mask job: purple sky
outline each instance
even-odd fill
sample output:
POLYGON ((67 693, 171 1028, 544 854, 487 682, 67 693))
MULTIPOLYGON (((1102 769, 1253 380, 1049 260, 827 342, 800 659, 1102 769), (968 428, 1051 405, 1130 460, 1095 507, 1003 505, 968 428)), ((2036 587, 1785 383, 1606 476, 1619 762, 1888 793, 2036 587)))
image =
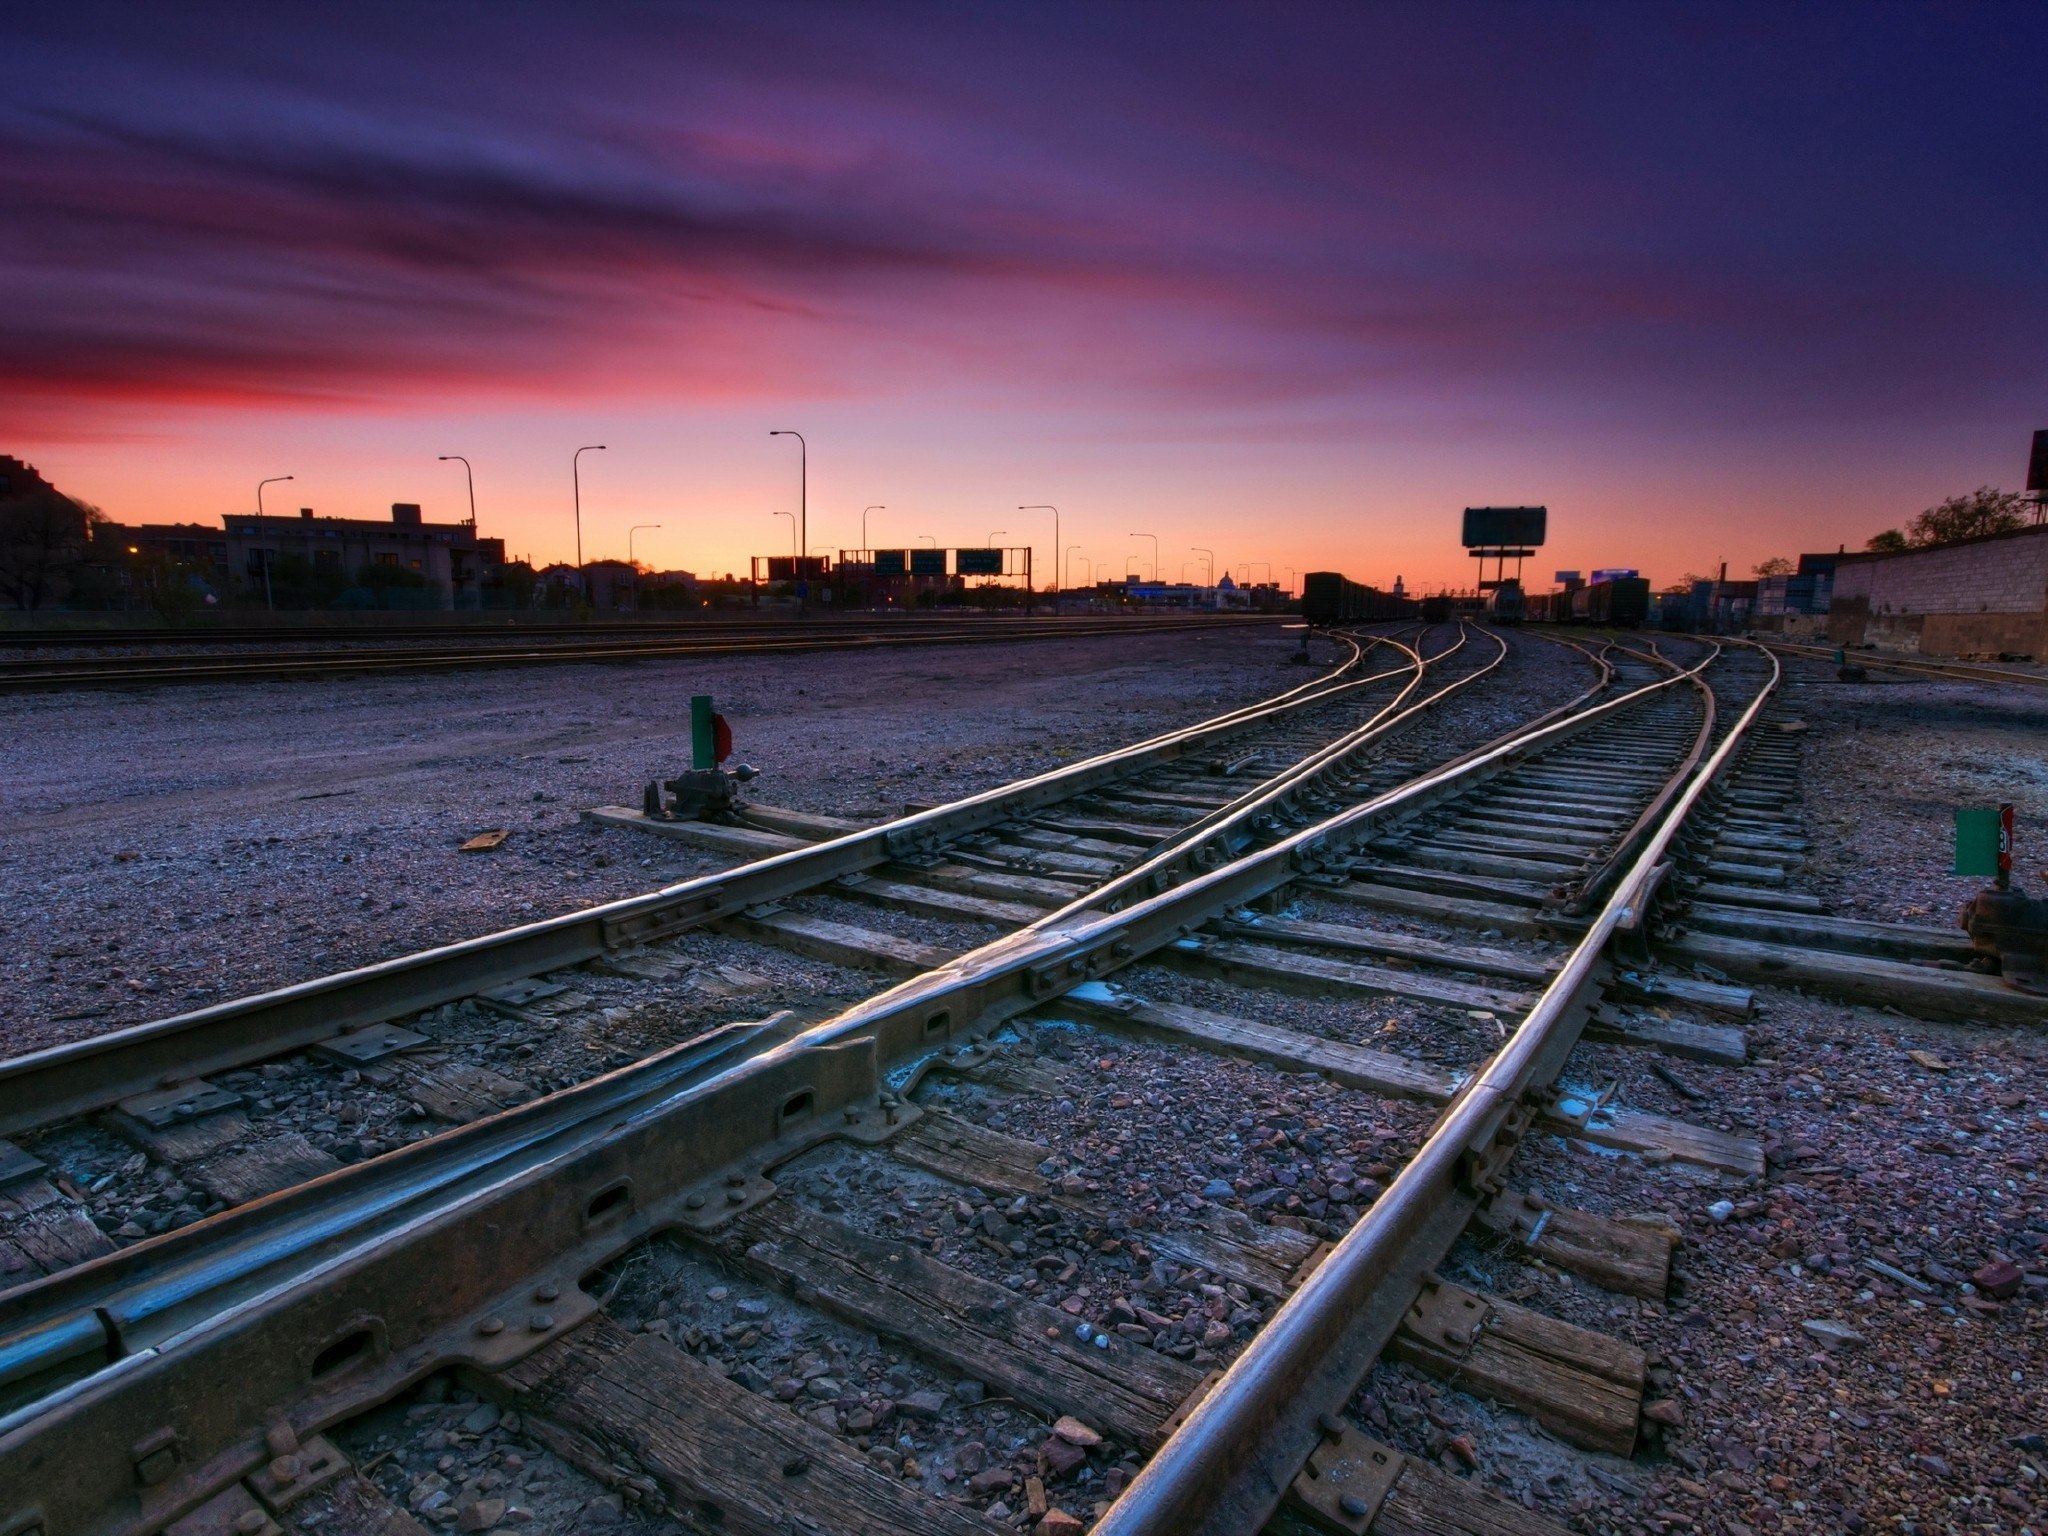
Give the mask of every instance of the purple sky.
POLYGON ((1656 577, 1862 539, 1946 493, 2020 479, 2028 432, 2048 422, 2043 113, 2033 96, 2048 20, 2040 6, 785 6, 65 6, 4 22, 9 86, 0 101, 0 443, 115 516, 141 520, 247 509, 257 477, 294 472, 285 500, 358 516, 404 499, 456 516, 462 487, 436 453, 470 454, 486 526, 541 559, 568 551, 568 452, 585 442, 585 544, 615 555, 636 522, 645 559, 717 570, 785 544, 795 482, 783 425, 810 435, 812 545, 855 546, 861 505, 882 502, 871 543, 1035 541, 1043 577, 1052 534, 1011 509, 1050 500, 1097 569, 1119 570, 1159 530, 1168 578, 1203 545, 1225 564, 1339 568, 1374 581, 1463 579, 1454 514, 1467 502, 1548 501, 1554 530, 1543 567, 1638 564, 1656 577))

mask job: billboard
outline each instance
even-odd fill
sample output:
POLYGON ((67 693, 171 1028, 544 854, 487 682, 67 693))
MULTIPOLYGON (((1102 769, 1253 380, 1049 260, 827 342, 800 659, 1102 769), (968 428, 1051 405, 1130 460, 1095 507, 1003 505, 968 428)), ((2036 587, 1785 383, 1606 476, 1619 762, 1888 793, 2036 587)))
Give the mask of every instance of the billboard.
POLYGON ((827 574, 827 562, 825 557, 807 556, 799 563, 795 557, 772 556, 767 559, 768 577, 769 582, 784 582, 801 579, 815 579, 827 574))
POLYGON ((1581 581, 1582 573, 1577 570, 1561 570, 1555 572, 1553 579, 1558 584, 1581 581))
POLYGON ((2048 493, 2048 430, 2037 430, 2033 436, 2026 490, 2035 493, 2048 493))
POLYGON ((1547 508, 1542 506, 1528 507, 1467 507, 1463 513, 1462 543, 1466 548, 1533 547, 1545 543, 1547 508))
POLYGON ((1639 570, 1635 568, 1594 569, 1592 579, 1595 583, 1620 579, 1633 578, 1639 576, 1639 570))
POLYGON ((996 576, 1003 574, 1004 552, 1001 548, 961 548, 956 551, 955 570, 961 576, 974 575, 996 576))
POLYGON ((901 576, 909 571, 908 551, 900 549, 872 551, 873 572, 878 576, 901 576))
POLYGON ((944 576, 946 572, 946 551, 934 548, 918 548, 910 551, 910 571, 913 576, 944 576))

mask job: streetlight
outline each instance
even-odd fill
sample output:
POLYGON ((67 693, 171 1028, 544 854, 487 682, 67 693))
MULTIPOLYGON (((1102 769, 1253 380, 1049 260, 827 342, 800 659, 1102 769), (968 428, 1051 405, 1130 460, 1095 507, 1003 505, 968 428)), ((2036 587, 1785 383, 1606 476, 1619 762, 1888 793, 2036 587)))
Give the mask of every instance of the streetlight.
POLYGON ((987 541, 989 546, 994 547, 996 539, 1007 535, 1007 530, 997 530, 990 533, 987 541))
POLYGON ((800 507, 797 538, 799 555, 797 571, 800 616, 807 613, 808 588, 801 569, 801 550, 807 543, 807 442, 800 432, 786 429, 771 429, 769 435, 790 435, 798 437, 800 448, 800 507))
POLYGON ((797 522, 795 513, 784 510, 777 510, 773 515, 790 517, 792 521, 792 544, 793 556, 800 554, 800 550, 797 542, 797 522))
POLYGON ((872 558, 872 552, 868 546, 867 523, 867 513, 876 510, 887 510, 886 506, 882 504, 877 504, 863 508, 862 513, 862 553, 872 558))
POLYGON ((1215 586, 1214 575, 1214 551, 1205 548, 1190 546, 1191 552, 1202 554, 1207 557, 1207 584, 1211 587, 1215 586))
MULTIPOLYGON (((260 557, 264 578, 267 611, 274 611, 271 578, 270 550, 260 549, 255 551, 260 557)), ((294 480, 294 476, 286 475, 260 479, 256 488, 256 494, 259 521, 264 517, 262 494, 263 487, 270 483, 279 483, 294 480)), ((259 522, 258 535, 262 533, 259 522)))
POLYGON ((636 564, 633 552, 633 535, 639 531, 654 529, 659 529, 664 525, 633 525, 629 529, 629 564, 636 564))
POLYGON ((1054 547, 1056 568, 1054 585, 1055 593, 1055 612, 1059 612, 1062 605, 1062 589, 1065 584, 1062 563, 1059 558, 1060 546, 1059 514, 1057 507, 1050 504, 1019 505, 1018 510, 1048 510, 1053 513, 1054 527, 1054 547))
POLYGON ((934 536, 927 534, 920 534, 915 537, 928 541, 936 548, 936 540, 934 536))
POLYGON ((575 511, 576 545, 579 592, 583 602, 587 604, 589 600, 587 580, 584 566, 580 527, 580 453, 586 451, 606 451, 606 445, 587 445, 577 449, 572 455, 572 481, 575 511))
POLYGON ((1159 542, 1156 534, 1142 533, 1129 533, 1128 537, 1146 537, 1152 539, 1154 546, 1153 579, 1156 584, 1160 579, 1159 548, 1159 542))
POLYGON ((473 478, 473 470, 467 458, 461 455, 440 455, 437 460, 444 462, 457 461, 464 463, 468 490, 468 497, 470 509, 470 526, 474 529, 477 523, 474 497, 473 478))
MULTIPOLYGON (((1069 546, 1065 553, 1065 559, 1059 578, 1059 583, 1062 588, 1067 584, 1067 577, 1072 559, 1082 546, 1069 546)), ((1093 561, 1084 555, 1083 560, 1088 570, 1089 574, 1086 580, 1087 585, 1093 585, 1093 561)))

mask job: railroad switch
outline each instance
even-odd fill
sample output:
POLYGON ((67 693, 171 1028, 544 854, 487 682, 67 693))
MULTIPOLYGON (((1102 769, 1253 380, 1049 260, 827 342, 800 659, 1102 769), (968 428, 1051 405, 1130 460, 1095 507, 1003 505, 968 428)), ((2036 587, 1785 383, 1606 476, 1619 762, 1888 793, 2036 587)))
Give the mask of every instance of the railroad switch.
POLYGON ((721 767, 734 750, 731 728, 725 718, 714 710, 710 695, 691 697, 692 768, 667 781, 650 781, 643 791, 643 812, 651 820, 737 821, 739 815, 737 787, 758 776, 758 771, 743 763, 728 771, 721 767), (664 787, 672 798, 664 800, 664 787))

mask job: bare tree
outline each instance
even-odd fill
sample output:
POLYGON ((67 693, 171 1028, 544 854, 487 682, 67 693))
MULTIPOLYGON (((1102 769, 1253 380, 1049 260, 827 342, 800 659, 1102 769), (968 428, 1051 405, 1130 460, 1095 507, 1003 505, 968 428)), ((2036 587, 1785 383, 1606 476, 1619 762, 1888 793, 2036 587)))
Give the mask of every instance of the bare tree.
POLYGON ((1794 561, 1786 557, 1771 557, 1752 567, 1752 574, 1760 578, 1793 574, 1795 567, 1794 561))
POLYGON ((90 525, 101 517, 98 510, 52 491, 41 491, 0 501, 0 598, 22 611, 32 611, 63 596, 69 577, 87 553, 90 525))

